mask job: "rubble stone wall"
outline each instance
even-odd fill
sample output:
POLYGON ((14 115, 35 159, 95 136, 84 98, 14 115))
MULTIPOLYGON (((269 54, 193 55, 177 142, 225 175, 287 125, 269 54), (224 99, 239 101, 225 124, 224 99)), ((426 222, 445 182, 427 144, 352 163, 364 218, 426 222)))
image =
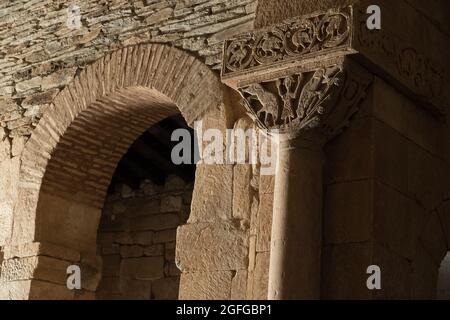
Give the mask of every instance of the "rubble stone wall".
POLYGON ((102 256, 103 262, 102 278, 96 293, 98 299, 178 299, 180 271, 175 263, 176 229, 187 221, 189 214, 193 187, 192 183, 187 184, 181 179, 175 176, 169 176, 164 186, 158 186, 149 181, 143 182, 138 190, 132 190, 126 186, 117 187, 117 191, 107 197, 103 210, 97 238, 98 246, 98 255, 102 256))
POLYGON ((0 247, 10 238, 13 206, 17 199, 17 186, 20 163, 19 159, 25 144, 44 113, 49 109, 56 96, 85 68, 108 53, 127 46, 143 43, 165 43, 187 51, 215 70, 220 70, 222 47, 222 41, 233 34, 252 28, 257 4, 257 0, 141 0, 137 1, 121 0, 75 1, 59 0, 33 1, 3 1, 0 5, 0 170, 7 173, 0 176, 0 207, 3 214, 0 218, 0 247), (79 7, 81 26, 75 29, 67 22, 70 16, 68 9, 71 4, 79 7))

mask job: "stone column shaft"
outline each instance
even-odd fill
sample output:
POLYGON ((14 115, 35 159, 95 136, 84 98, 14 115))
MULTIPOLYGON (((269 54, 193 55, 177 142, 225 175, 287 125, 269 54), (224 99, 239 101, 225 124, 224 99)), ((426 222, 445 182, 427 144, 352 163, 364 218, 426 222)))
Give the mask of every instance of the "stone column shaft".
POLYGON ((322 171, 323 159, 321 146, 316 139, 310 136, 303 136, 293 140, 285 141, 279 144, 278 165, 275 180, 275 188, 273 216, 270 261, 268 299, 318 299, 320 295, 320 270, 322 227, 322 171))
POLYGON ((271 136, 282 138, 279 150, 279 166, 275 181, 275 187, 268 295, 268 299, 320 299, 321 256, 323 184, 322 173, 323 158, 322 147, 328 140, 341 133, 357 110, 374 77, 349 57, 358 53, 352 46, 354 18, 352 6, 290 19, 271 27, 239 35, 225 42, 222 70, 222 81, 239 92, 244 100, 244 105, 249 115, 261 129, 271 136))

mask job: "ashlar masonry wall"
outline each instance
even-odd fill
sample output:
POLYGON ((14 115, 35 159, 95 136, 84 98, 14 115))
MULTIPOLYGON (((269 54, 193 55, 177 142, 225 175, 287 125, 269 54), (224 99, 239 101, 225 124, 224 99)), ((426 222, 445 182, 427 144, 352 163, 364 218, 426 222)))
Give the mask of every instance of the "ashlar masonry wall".
MULTIPOLYGON (((435 298, 439 266, 450 247, 450 217, 449 213, 450 187, 450 112, 439 117, 431 112, 417 99, 412 98, 382 74, 377 74, 366 98, 345 132, 325 146, 326 157, 322 265, 322 299, 425 299, 435 298), (367 268, 370 264, 380 266, 382 273, 382 290, 369 291, 366 286, 367 268)), ((448 17, 449 2, 444 0, 424 2, 419 0, 377 1, 356 0, 320 1, 260 0, 255 24, 257 28, 267 26, 291 17, 336 6, 357 3, 362 5, 379 4, 382 10, 382 28, 378 33, 385 36, 387 32, 395 31, 397 43, 405 42, 417 51, 433 57, 433 67, 448 69, 450 26, 448 17)), ((413 79, 422 79, 426 72, 417 65, 411 64, 409 71, 413 79)), ((399 62, 409 62, 405 57, 399 62)))

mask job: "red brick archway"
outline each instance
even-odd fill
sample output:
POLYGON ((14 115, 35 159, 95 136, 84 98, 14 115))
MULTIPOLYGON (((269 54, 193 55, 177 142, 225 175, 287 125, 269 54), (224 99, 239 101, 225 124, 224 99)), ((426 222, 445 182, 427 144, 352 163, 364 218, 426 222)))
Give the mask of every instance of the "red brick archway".
POLYGON ((28 141, 23 152, 20 176, 19 202, 15 209, 12 239, 10 245, 5 248, 3 278, 8 280, 11 294, 18 297, 26 291, 30 299, 34 296, 63 297, 67 289, 63 286, 65 275, 53 279, 53 269, 64 270, 66 266, 76 262, 85 267, 88 275, 85 289, 94 291, 99 279, 98 271, 102 265, 95 253, 96 233, 104 199, 111 177, 118 162, 133 141, 147 128, 160 120, 180 111, 190 125, 208 112, 219 108, 222 101, 222 86, 217 75, 195 58, 184 52, 169 46, 156 44, 148 44, 123 48, 107 55, 86 68, 57 96, 28 141), (46 289, 50 296, 43 294, 46 289))

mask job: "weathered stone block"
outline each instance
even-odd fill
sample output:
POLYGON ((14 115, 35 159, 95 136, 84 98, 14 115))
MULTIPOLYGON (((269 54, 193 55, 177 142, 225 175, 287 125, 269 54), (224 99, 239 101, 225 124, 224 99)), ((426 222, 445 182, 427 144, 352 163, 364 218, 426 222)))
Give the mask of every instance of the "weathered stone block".
POLYGON ((233 217, 250 221, 251 209, 252 189, 250 184, 252 172, 252 168, 251 165, 238 164, 234 166, 233 185, 233 217))
POLYGON ((82 288, 93 292, 96 290, 102 277, 102 269, 103 261, 101 257, 96 255, 83 255, 81 261, 81 274, 82 278, 81 282, 82 284, 82 288))
POLYGON ((120 272, 121 276, 132 277, 135 279, 142 280, 153 280, 158 279, 164 277, 164 257, 145 257, 143 258, 134 258, 122 260, 120 272))
POLYGON ((253 287, 252 299, 259 300, 266 300, 268 295, 268 278, 270 257, 270 253, 266 252, 267 253, 257 253, 256 258, 255 268, 253 272, 253 284, 252 289, 253 287))
POLYGON ((219 272, 196 273, 182 273, 180 281, 179 300, 226 300, 230 298, 231 287, 233 272, 231 271, 217 271, 219 272))
POLYGON ((425 223, 419 240, 423 247, 431 256, 436 265, 440 264, 445 256, 448 250, 447 243, 442 224, 438 215, 437 212, 433 212, 425 223))
POLYGON ((273 202, 274 198, 273 194, 261 194, 260 197, 260 201, 257 219, 258 221, 258 225, 256 245, 256 251, 261 252, 270 251, 271 232, 272 226, 273 206, 273 202))
POLYGON ((45 256, 68 261, 76 262, 80 261, 80 254, 78 251, 65 247, 59 246, 51 243, 35 242, 14 246, 6 246, 3 248, 5 259, 16 258, 32 257, 39 256, 45 256))
POLYGON ((190 224, 178 228, 177 239, 176 259, 178 267, 184 272, 206 271, 227 270, 236 270, 247 269, 248 263, 248 232, 223 221, 223 222, 215 224, 204 223, 190 224))
POLYGON ((165 179, 164 191, 168 192, 171 191, 183 190, 185 188, 186 184, 183 179, 175 175, 170 175, 165 179))
POLYGON ((13 138, 12 141, 11 154, 13 157, 18 156, 21 154, 24 148, 25 144, 25 138, 20 136, 13 138))
POLYGON ((129 219, 124 215, 112 215, 108 213, 110 212, 104 211, 100 219, 100 227, 98 228, 104 232, 120 232, 124 230, 124 228, 129 228, 129 219))
POLYGON ((122 202, 114 202, 112 206, 112 213, 116 215, 124 213, 126 210, 127 209, 124 203, 122 202))
POLYGON ((377 182, 374 185, 373 232, 374 237, 379 244, 389 248, 393 251, 408 259, 412 259, 414 255, 420 233, 426 220, 427 214, 416 202, 406 197, 395 189, 381 183, 377 182))
POLYGON ((10 152, 11 144, 9 140, 8 139, 4 139, 6 140, 0 141, 0 162, 2 162, 9 158, 10 156, 10 152))
POLYGON ((107 244, 112 244, 114 241, 114 233, 108 232, 99 232, 97 236, 97 243, 102 245, 107 244))
POLYGON ((433 258, 422 245, 418 245, 416 254, 413 261, 411 265, 411 299, 435 299, 437 290, 436 289, 438 274, 439 265, 434 262, 433 258))
POLYGON ((152 25, 160 23, 169 18, 173 15, 173 9, 171 8, 164 8, 149 16, 145 19, 145 23, 149 25, 152 25))
POLYGON ((117 294, 121 292, 121 278, 117 277, 115 277, 103 276, 101 280, 96 293, 97 293, 97 299, 108 299, 108 295, 115 294, 117 294))
POLYGON ((105 245, 101 245, 101 254, 104 255, 116 255, 120 254, 120 245, 116 244, 103 244, 105 245))
POLYGON ((373 142, 373 137, 372 130, 374 119, 367 117, 353 120, 350 126, 340 135, 325 145, 324 151, 326 155, 326 162, 324 179, 326 184, 338 182, 344 182, 365 179, 367 179, 373 176, 373 154, 372 150, 373 142))
MULTIPOLYGON (((181 272, 178 268, 174 262, 170 262, 168 264, 166 261, 165 270, 165 275, 168 276, 175 276, 179 277, 181 273, 181 272)), ((171 261, 174 261, 174 259, 171 259, 171 261)), ((167 258, 166 256, 166 260, 167 262, 167 258)))
POLYGON ((261 175, 260 178, 259 189, 259 193, 262 194, 272 194, 274 193, 275 179, 275 175, 261 175))
POLYGON ((413 104, 408 98, 396 90, 395 88, 379 77, 375 77, 373 84, 373 114, 376 118, 403 135, 408 136, 408 116, 407 114, 413 104))
POLYGON ((448 200, 441 204, 438 208, 438 215, 439 215, 447 242, 447 247, 450 248, 450 200, 448 200))
POLYGON ((74 294, 74 300, 75 300, 87 301, 96 300, 96 296, 95 292, 84 290, 76 290, 74 294))
POLYGON ((323 251, 322 258, 322 273, 321 296, 324 299, 370 299, 372 294, 367 288, 366 283, 368 276, 366 273, 367 267, 372 264, 371 257, 371 243, 361 243, 359 244, 347 244, 326 246, 323 251))
POLYGON ((447 253, 439 268, 439 271, 437 283, 437 297, 435 297, 439 300, 448 300, 450 297, 450 286, 449 288, 450 280, 450 253, 447 253))
POLYGON ((195 184, 191 208, 191 214, 188 220, 192 223, 198 221, 214 221, 220 219, 230 219, 232 216, 233 178, 233 166, 229 165, 197 165, 195 184))
MULTIPOLYGON (((372 263, 380 267, 381 271, 381 290, 373 290, 373 297, 376 299, 380 299, 384 300, 391 299, 409 299, 411 290, 411 266, 409 260, 408 260, 392 251, 376 244, 374 245, 372 263)), ((366 275, 367 278, 370 275, 366 275)))
POLYGON ((5 128, 1 127, 0 128, 0 141, 3 141, 7 134, 5 128))
POLYGON ((408 190, 408 145, 409 141, 393 129, 378 121, 373 121, 374 139, 373 149, 374 157, 374 174, 377 179, 390 186, 406 194, 408 190))
POLYGON ((441 159, 435 157, 425 150, 412 143, 408 143, 408 160, 407 164, 408 168, 408 194, 419 202, 419 204, 431 211, 436 208, 445 197, 445 193, 449 189, 446 187, 448 167, 441 159))
POLYGON ((130 220, 130 225, 133 231, 146 231, 150 230, 154 231, 175 228, 180 224, 179 217, 177 214, 160 214, 158 215, 151 215, 133 218, 130 220))
POLYGON ((11 203, 0 203, 0 214, 1 212, 0 219, 0 245, 4 245, 9 239, 11 236, 13 221, 13 208, 11 203))
POLYGON ((37 267, 38 261, 37 257, 28 257, 26 258, 18 258, 8 259, 4 258, 1 268, 0 281, 4 282, 9 281, 13 281, 28 280, 32 278, 34 271, 37 267))
POLYGON ((286 19, 314 12, 320 10, 324 10, 330 8, 344 6, 355 1, 349 0, 334 0, 312 1, 311 0, 298 2, 296 1, 293 2, 289 0, 280 0, 276 2, 269 0, 258 0, 257 15, 255 21, 255 28, 260 28, 269 26, 273 24, 278 23, 286 19))
POLYGON ((136 217, 143 216, 160 213, 160 199, 150 199, 146 198, 140 199, 132 198, 125 201, 122 200, 127 208, 125 214, 131 217, 136 217))
POLYGON ((66 261, 52 258, 43 256, 39 256, 37 261, 38 261, 37 265, 33 273, 33 278, 41 280, 60 284, 65 286, 66 284, 67 276, 66 269, 73 263, 66 261))
POLYGON ((164 245, 160 244, 156 244, 151 246, 145 247, 144 254, 146 256, 163 256, 164 254, 164 245))
POLYGON ((103 276, 119 276, 120 274, 120 269, 121 259, 120 255, 107 255, 109 256, 104 256, 102 257, 103 261, 103 276))
POLYGON ((42 79, 42 90, 47 90, 55 88, 62 87, 70 83, 73 79, 75 75, 76 69, 77 68, 69 68, 65 69, 61 69, 42 79))
POLYGON ((176 229, 171 229, 169 230, 159 231, 154 233, 153 239, 153 243, 164 243, 171 242, 176 240, 176 229))
POLYGON ((97 229, 101 214, 101 209, 86 205, 79 201, 73 199, 69 200, 43 192, 41 191, 37 211, 37 216, 45 221, 41 221, 36 238, 43 242, 54 243, 82 252, 95 252, 97 229))

